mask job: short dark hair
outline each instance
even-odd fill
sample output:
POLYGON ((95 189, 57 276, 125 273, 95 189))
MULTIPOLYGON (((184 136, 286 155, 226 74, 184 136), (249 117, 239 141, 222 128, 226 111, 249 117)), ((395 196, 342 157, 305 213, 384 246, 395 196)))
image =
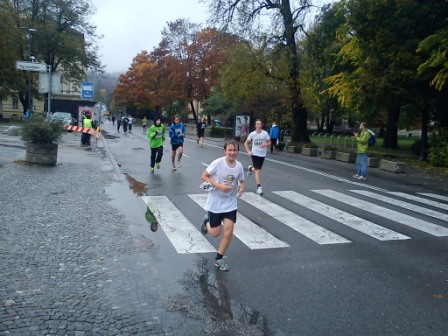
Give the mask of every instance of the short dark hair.
POLYGON ((226 140, 224 144, 224 150, 230 145, 236 147, 239 152, 239 143, 234 139, 228 139, 230 140, 226 140))

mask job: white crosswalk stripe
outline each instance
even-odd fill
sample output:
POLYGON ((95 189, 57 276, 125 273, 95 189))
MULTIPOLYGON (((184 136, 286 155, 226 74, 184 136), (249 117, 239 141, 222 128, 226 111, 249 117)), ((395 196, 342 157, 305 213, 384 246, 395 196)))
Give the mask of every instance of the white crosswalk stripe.
POLYGON ((390 194, 401 197, 406 199, 411 200, 442 209, 448 210, 448 204, 442 204, 444 203, 434 201, 408 194, 400 192, 389 192, 390 194))
POLYGON ((242 197, 243 200, 272 217, 276 219, 280 222, 319 244, 326 244, 349 243, 349 240, 302 217, 254 193, 244 193, 242 197))
POLYGON ((431 193, 418 193, 421 195, 437 199, 448 202, 448 197, 446 196, 439 195, 431 193))
MULTIPOLYGON (((441 209, 448 209, 448 205, 440 201, 448 201, 443 196, 421 192, 419 196, 403 193, 383 191, 351 190, 344 193, 328 189, 312 190, 312 192, 326 197, 332 200, 332 206, 294 191, 273 191, 272 193, 284 199, 348 227, 380 241, 408 240, 412 238, 404 234, 392 230, 376 223, 337 208, 339 203, 346 204, 360 212, 367 212, 386 219, 434 236, 441 237, 448 237, 448 228, 390 209, 394 207, 402 208, 420 214, 420 218, 426 217, 448 222, 448 214, 401 200, 407 199, 417 203, 425 204, 441 209), (351 193, 369 198, 368 201, 346 194, 351 193), (388 204, 383 206, 378 203, 388 204)), ((307 238, 320 245, 352 243, 350 240, 307 219, 305 215, 300 215, 281 206, 265 197, 249 192, 243 195, 239 202, 243 201, 256 210, 266 214, 262 221, 268 224, 262 227, 245 216, 239 210, 234 232, 235 237, 251 250, 266 249, 286 248, 290 245, 268 232, 272 226, 285 225, 307 238)), ((161 228, 178 253, 184 254, 197 253, 216 253, 216 248, 209 242, 210 236, 200 234, 200 223, 191 223, 167 196, 143 196, 143 200, 150 208, 158 220, 161 228)), ((189 198, 203 209, 206 201, 207 193, 188 194, 189 198)))
MULTIPOLYGON (((251 249, 257 249, 280 248, 289 247, 289 245, 275 237, 259 226, 240 213, 238 213, 237 218, 237 223, 234 228, 234 235, 246 245, 251 249)), ((188 196, 204 209, 207 196, 206 194, 190 194, 188 196)))
POLYGON ((352 192, 369 197, 375 199, 400 207, 419 213, 432 217, 446 221, 448 221, 448 214, 446 214, 436 211, 419 206, 415 205, 385 196, 370 191, 362 190, 351 190, 352 192))
POLYGON ((366 220, 320 202, 293 191, 280 191, 273 193, 293 202, 338 222, 381 241, 394 240, 404 240, 411 238, 407 236, 388 229, 366 220))
POLYGON ((371 213, 399 223, 415 229, 438 237, 444 236, 448 236, 448 228, 443 227, 429 222, 424 221, 408 215, 380 206, 346 195, 342 193, 331 190, 314 190, 312 191, 322 195, 358 208, 371 213))
POLYGON ((191 253, 207 253, 216 252, 216 250, 198 230, 166 196, 145 196, 141 198, 148 205, 156 217, 168 238, 178 253, 182 254, 191 253))

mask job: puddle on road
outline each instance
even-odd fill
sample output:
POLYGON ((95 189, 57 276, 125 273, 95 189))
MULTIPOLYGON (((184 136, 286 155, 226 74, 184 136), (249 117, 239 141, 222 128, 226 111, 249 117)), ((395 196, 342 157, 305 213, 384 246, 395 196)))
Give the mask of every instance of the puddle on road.
MULTIPOLYGON (((207 260, 201 258, 197 263, 197 269, 187 271, 179 282, 184 289, 185 294, 167 298, 166 303, 168 311, 179 312, 190 318, 192 317, 203 322, 206 330, 206 334, 223 334, 261 336, 272 335, 272 331, 269 329, 267 319, 256 310, 250 307, 234 302, 231 298, 226 286, 226 276, 221 272, 217 270, 211 272, 206 266, 207 260)), ((190 325, 184 327, 194 327, 190 325)))
POLYGON ((139 195, 137 196, 142 196, 146 195, 146 191, 147 189, 146 184, 143 183, 137 180, 128 174, 126 173, 124 173, 129 184, 130 189, 135 193, 133 194, 139 195))

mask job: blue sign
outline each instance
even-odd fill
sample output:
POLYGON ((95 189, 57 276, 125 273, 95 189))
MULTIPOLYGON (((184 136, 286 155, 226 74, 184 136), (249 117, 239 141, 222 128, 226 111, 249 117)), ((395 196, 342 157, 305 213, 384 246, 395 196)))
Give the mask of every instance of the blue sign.
POLYGON ((93 83, 89 82, 84 82, 82 83, 81 92, 81 98, 84 99, 93 99, 94 97, 94 87, 93 83))

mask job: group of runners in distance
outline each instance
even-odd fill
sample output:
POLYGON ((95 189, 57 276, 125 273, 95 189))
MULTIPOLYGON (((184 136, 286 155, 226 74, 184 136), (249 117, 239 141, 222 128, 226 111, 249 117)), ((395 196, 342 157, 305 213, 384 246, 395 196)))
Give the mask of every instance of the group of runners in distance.
MULTIPOLYGON (((232 239, 234 226, 237 218, 237 198, 243 195, 245 175, 243 165, 236 159, 239 152, 239 144, 236 139, 225 140, 224 149, 224 155, 210 163, 201 176, 202 182, 201 187, 209 192, 205 206, 207 213, 203 219, 200 229, 203 234, 209 234, 214 237, 220 236, 222 231, 224 232, 213 264, 221 271, 228 271, 229 267, 223 257, 232 239)), ((273 122, 274 133, 270 132, 275 143, 271 146, 271 135, 263 129, 262 121, 257 119, 255 123, 255 130, 248 135, 244 142, 244 147, 253 162, 247 167, 247 176, 254 174, 256 185, 256 193, 262 196, 261 172, 268 147, 273 153, 274 147, 278 153, 276 141, 280 135, 274 132, 279 128, 273 122)), ((151 173, 160 168, 163 152, 163 147, 167 133, 160 117, 156 117, 152 126, 148 128, 147 135, 151 151, 150 166, 151 173)), ((176 116, 168 131, 172 151, 171 156, 172 171, 180 169, 183 153, 183 147, 186 134, 186 127, 176 116)), ((197 136, 197 144, 203 148, 206 125, 205 118, 201 118, 196 126, 197 136)))

